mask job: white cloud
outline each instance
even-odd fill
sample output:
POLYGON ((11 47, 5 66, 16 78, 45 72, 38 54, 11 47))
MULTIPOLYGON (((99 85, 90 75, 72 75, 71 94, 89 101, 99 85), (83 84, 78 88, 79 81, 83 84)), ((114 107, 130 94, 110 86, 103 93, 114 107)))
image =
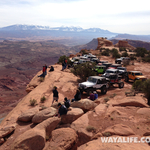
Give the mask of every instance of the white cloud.
POLYGON ((97 27, 109 30, 113 32, 128 33, 137 33, 150 34, 150 30, 148 24, 150 23, 150 19, 149 1, 147 0, 140 1, 134 0, 125 0, 127 1, 113 0, 102 1, 98 0, 13 0, 15 1, 9 0, 4 1, 0 0, 0 13, 4 15, 0 16, 1 23, 0 21, 0 27, 15 24, 29 24, 54 26, 63 26, 61 25, 70 26, 80 26, 84 28, 97 27), (142 27, 144 27, 143 32, 142 27))

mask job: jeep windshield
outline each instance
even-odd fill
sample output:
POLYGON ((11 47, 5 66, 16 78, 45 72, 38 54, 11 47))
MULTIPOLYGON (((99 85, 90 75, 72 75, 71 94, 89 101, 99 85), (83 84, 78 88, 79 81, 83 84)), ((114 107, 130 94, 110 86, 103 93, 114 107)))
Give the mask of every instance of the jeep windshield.
POLYGON ((141 73, 135 73, 135 75, 144 75, 141 73))
POLYGON ((90 77, 89 76, 88 81, 91 82, 96 83, 97 79, 90 77))
POLYGON ((127 70, 125 69, 127 68, 117 67, 117 69, 122 70, 127 70))
POLYGON ((116 73, 116 71, 110 70, 106 70, 105 74, 106 73, 116 73))

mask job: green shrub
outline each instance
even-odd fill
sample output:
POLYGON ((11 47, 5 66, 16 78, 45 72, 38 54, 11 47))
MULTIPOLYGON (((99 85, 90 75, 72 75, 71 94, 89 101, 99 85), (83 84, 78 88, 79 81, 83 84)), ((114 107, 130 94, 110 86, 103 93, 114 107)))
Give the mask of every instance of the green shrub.
POLYGON ((69 59, 70 58, 65 55, 62 56, 61 55, 58 61, 58 63, 63 63, 65 58, 66 60, 67 58, 67 64, 71 64, 71 60, 69 59))
POLYGON ((85 81, 89 76, 93 76, 97 74, 96 73, 93 69, 95 65, 95 63, 87 62, 88 63, 84 63, 74 66, 74 70, 73 68, 71 71, 74 75, 79 76, 81 80, 85 81))
POLYGON ((44 103, 46 99, 44 95, 43 98, 42 96, 40 100, 42 104, 43 103, 44 103))
POLYGON ((122 51, 126 51, 127 52, 126 48, 124 47, 120 47, 119 49, 120 53, 122 51))
POLYGON ((128 53, 127 52, 123 52, 121 56, 124 57, 128 57, 128 53))
POLYGON ((40 82, 44 82, 45 77, 44 79, 44 77, 40 77, 39 80, 40 82))
POLYGON ((147 80, 143 82, 142 86, 142 90, 148 100, 148 105, 150 105, 150 79, 147 79, 147 80))
POLYGON ((35 106, 37 102, 35 99, 30 99, 30 104, 31 106, 35 106))
POLYGON ((137 47, 135 50, 136 54, 136 56, 140 57, 144 57, 146 53, 147 54, 148 53, 146 49, 141 47, 137 47))
POLYGON ((101 55, 106 56, 110 56, 110 50, 108 49, 106 49, 102 51, 101 55))
POLYGON ((132 54, 128 57, 130 57, 130 60, 136 60, 137 58, 133 55, 132 54))
POLYGON ((148 100, 148 105, 150 105, 150 79, 145 80, 144 82, 142 81, 138 81, 140 80, 135 81, 135 83, 133 85, 133 89, 136 88, 134 89, 141 90, 142 94, 143 92, 145 96, 148 100))
POLYGON ((103 137, 104 136, 108 137, 112 135, 111 134, 110 132, 107 132, 103 133, 103 137))
POLYGON ((116 95, 116 93, 115 93, 111 95, 110 94, 109 98, 114 98, 116 95))
POLYGON ((143 84, 142 86, 143 82, 140 80, 136 80, 133 84, 132 86, 134 90, 138 91, 142 91, 142 88, 143 84))
POLYGON ((89 53, 87 49, 82 49, 80 52, 82 55, 87 54, 89 53))
POLYGON ((96 132, 96 128, 92 126, 88 125, 86 128, 87 131, 90 132, 96 132))
POLYGON ((107 97, 103 99, 106 101, 104 102, 108 102, 109 100, 109 98, 107 97))
POLYGON ((119 54, 117 49, 113 48, 111 51, 113 59, 114 58, 118 58, 122 56, 119 54))

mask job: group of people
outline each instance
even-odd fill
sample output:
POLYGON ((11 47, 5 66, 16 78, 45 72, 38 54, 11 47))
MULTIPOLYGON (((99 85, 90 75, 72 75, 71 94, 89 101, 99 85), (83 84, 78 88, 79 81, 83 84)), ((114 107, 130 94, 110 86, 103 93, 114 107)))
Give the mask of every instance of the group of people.
MULTIPOLYGON (((43 77, 44 78, 47 74, 47 68, 48 68, 46 64, 44 66, 43 65, 42 74, 37 77, 43 77)), ((54 68, 55 67, 51 66, 49 72, 54 71, 54 68)))
MULTIPOLYGON (((58 107, 59 107, 58 112, 58 116, 59 118, 62 114, 63 115, 67 114, 68 109, 70 106, 70 100, 66 99, 68 98, 66 96, 64 99, 64 104, 58 103, 58 107)), ((53 93, 53 99, 52 103, 53 105, 54 101, 58 102, 59 96, 59 92, 58 94, 57 88, 58 87, 54 86, 53 93)), ((72 98, 72 102, 81 100, 81 95, 80 90, 77 90, 75 95, 73 99, 72 98)))
MULTIPOLYGON (((64 104, 58 103, 58 108, 59 106, 58 113, 58 117, 60 117, 62 115, 68 114, 67 113, 69 106, 70 108, 70 100, 66 99, 68 98, 66 96, 64 99, 64 104)), ((58 87, 54 86, 53 93, 53 99, 52 103, 53 105, 54 101, 58 102, 59 96, 59 92, 58 94, 57 88, 58 87)), ((77 89, 73 99, 71 101, 72 102, 81 100, 81 93, 79 89, 77 89)), ((94 100, 98 98, 98 95, 95 90, 92 94, 91 92, 89 97, 87 97, 91 100, 94 100)), ((47 74, 47 67, 46 63, 43 67, 42 74, 37 77, 45 77, 47 74)), ((66 69, 67 65, 67 59, 64 59, 64 62, 62 64, 62 70, 66 69)), ((52 66, 51 65, 49 72, 54 71, 54 67, 52 66)))
POLYGON ((96 91, 92 92, 91 92, 89 97, 88 98, 93 101, 97 99, 98 97, 98 95, 96 91))

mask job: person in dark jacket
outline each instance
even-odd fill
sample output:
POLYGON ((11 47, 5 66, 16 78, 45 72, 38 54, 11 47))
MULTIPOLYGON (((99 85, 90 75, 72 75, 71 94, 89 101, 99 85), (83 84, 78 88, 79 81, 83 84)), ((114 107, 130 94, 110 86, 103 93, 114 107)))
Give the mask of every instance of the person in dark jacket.
POLYGON ((70 108, 70 100, 68 100, 65 96, 64 100, 64 104, 68 110, 69 106, 70 108))
POLYGON ((58 113, 58 117, 60 117, 62 115, 66 115, 67 114, 67 110, 66 106, 61 104, 62 103, 58 103, 58 108, 59 106, 58 113))
POLYGON ((72 103, 73 101, 77 101, 81 100, 81 93, 79 89, 76 91, 75 97, 74 95, 74 99, 72 99, 72 103))
POLYGON ((55 85, 53 92, 53 99, 52 103, 53 105, 54 101, 58 102, 58 97, 59 99, 57 88, 55 85))
POLYGON ((49 72, 54 71, 54 68, 55 67, 51 66, 49 72))

